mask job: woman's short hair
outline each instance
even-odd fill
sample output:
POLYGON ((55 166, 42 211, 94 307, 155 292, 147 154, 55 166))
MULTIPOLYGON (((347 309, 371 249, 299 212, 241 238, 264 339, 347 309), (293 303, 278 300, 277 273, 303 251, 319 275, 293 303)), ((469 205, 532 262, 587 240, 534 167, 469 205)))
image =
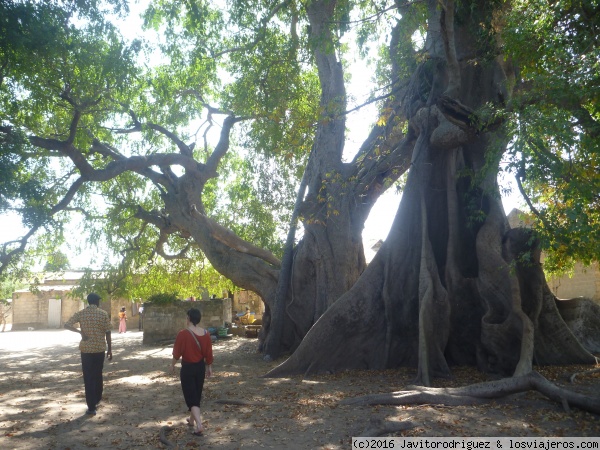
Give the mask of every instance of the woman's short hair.
POLYGON ((187 311, 187 315, 190 321, 191 322, 195 325, 196 325, 200 322, 201 318, 201 313, 198 309, 194 308, 192 308, 187 311))

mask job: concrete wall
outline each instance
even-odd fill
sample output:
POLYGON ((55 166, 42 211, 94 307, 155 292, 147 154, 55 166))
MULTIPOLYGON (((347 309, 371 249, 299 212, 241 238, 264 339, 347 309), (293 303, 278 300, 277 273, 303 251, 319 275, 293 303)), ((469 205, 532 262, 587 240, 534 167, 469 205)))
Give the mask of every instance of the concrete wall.
POLYGON ((61 306, 61 327, 63 327, 65 322, 72 317, 73 314, 87 306, 87 301, 83 301, 79 299, 74 299, 71 297, 65 295, 62 299, 61 306))
MULTIPOLYGON (((27 290, 21 290, 13 293, 12 312, 12 330, 26 330, 30 327, 36 329, 49 329, 48 320, 49 299, 61 299, 60 325, 59 328, 63 327, 65 322, 76 312, 88 306, 88 301, 70 297, 70 289, 45 289, 33 293, 27 290)), ((101 300, 100 308, 111 314, 111 305, 109 301, 101 300)))
POLYGON ((169 343, 174 342, 176 336, 179 331, 185 328, 186 324, 186 313, 191 308, 195 308, 200 310, 202 316, 200 324, 203 328, 216 327, 223 327, 225 322, 229 322, 232 314, 232 303, 230 298, 190 302, 192 301, 179 301, 173 304, 167 305, 155 305, 148 302, 144 304, 144 327, 143 344, 150 345, 169 343))
POLYGON ((548 284, 552 291, 558 298, 567 299, 578 297, 583 297, 591 299, 600 304, 600 273, 597 262, 587 267, 580 263, 576 263, 573 278, 566 275, 558 278, 552 277, 548 279, 548 284))
POLYGON ((34 293, 19 291, 13 293, 13 297, 12 330, 25 330, 29 328, 42 329, 48 328, 48 309, 49 299, 61 299, 60 327, 76 312, 81 309, 83 303, 78 299, 74 299, 67 295, 69 291, 57 290, 46 290, 34 293))

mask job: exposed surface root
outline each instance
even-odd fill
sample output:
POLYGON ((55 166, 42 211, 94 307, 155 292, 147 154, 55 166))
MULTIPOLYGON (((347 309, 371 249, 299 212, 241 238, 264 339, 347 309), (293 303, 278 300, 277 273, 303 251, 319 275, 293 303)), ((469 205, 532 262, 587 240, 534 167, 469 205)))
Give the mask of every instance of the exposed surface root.
POLYGON ((169 426, 164 426, 160 428, 159 436, 160 434, 160 441, 164 444, 169 448, 174 448, 176 445, 172 442, 168 440, 167 435, 170 432, 174 430, 174 428, 169 426))
POLYGON ((574 383, 576 377, 581 375, 582 376, 586 376, 591 375, 596 373, 600 373, 600 368, 595 368, 597 369, 593 369, 585 371, 573 373, 569 378, 570 383, 574 383))
POLYGON ((370 405, 382 404, 393 405, 424 404, 424 403, 448 405, 453 406, 478 404, 494 398, 498 398, 521 392, 534 390, 559 403, 568 411, 571 406, 600 415, 600 397, 589 396, 563 389, 552 383, 537 372, 531 372, 526 375, 454 388, 433 388, 421 387, 408 391, 401 391, 385 394, 370 395, 346 399, 341 404, 370 405))

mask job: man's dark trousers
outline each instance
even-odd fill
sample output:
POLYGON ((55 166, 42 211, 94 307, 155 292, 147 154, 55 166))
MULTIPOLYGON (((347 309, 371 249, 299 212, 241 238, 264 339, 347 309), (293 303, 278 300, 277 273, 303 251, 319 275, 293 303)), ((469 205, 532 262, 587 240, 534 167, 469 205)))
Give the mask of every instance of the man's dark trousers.
POLYGON ((101 401, 103 390, 103 380, 102 375, 105 353, 101 352, 102 353, 81 353, 82 367, 84 381, 86 402, 89 410, 94 411, 97 404, 101 401))

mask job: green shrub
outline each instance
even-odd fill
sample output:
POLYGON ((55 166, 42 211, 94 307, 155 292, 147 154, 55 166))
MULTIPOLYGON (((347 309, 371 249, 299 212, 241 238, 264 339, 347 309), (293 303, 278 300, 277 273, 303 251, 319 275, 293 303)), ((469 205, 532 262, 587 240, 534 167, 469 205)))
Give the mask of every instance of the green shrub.
POLYGON ((178 294, 176 293, 161 293, 152 295, 148 298, 148 302, 150 302, 154 304, 163 304, 161 305, 175 303, 178 299, 178 294))

